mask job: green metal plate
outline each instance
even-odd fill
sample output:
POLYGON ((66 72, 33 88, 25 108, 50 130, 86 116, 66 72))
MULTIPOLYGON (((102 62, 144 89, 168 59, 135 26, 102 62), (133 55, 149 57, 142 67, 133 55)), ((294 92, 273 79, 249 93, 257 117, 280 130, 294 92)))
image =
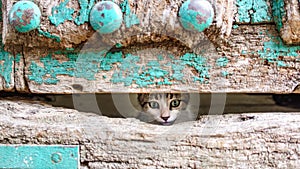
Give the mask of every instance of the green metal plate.
POLYGON ((24 169, 28 168, 33 169, 75 169, 79 168, 79 146, 52 145, 0 145, 0 169, 20 168, 24 169))

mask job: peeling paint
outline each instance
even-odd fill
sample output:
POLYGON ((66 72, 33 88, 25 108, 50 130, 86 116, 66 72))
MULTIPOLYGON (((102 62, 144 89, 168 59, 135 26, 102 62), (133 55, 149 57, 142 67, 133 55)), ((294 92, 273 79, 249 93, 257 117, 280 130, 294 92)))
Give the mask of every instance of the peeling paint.
POLYGON ((133 26, 133 25, 137 25, 140 24, 140 21, 136 14, 132 13, 130 7, 128 0, 124 0, 120 5, 122 12, 125 13, 124 20, 126 27, 127 28, 129 28, 133 26))
POLYGON ((239 22, 244 23, 254 23, 271 22, 272 20, 272 18, 270 14, 271 12, 268 7, 267 1, 265 0, 237 0, 238 12, 238 16, 239 22))
POLYGON ((239 25, 233 25, 233 29, 235 29, 239 28, 239 25))
POLYGON ((270 63, 277 63, 277 66, 281 67, 286 66, 287 66, 284 62, 279 59, 281 57, 279 56, 295 57, 299 57, 300 55, 300 46, 293 46, 285 45, 281 39, 280 37, 270 37, 272 38, 270 41, 266 42, 264 42, 264 49, 262 50, 258 50, 258 55, 259 53, 260 57, 264 59, 270 63))
POLYGON ((228 62, 229 62, 228 58, 224 57, 220 57, 222 58, 218 58, 216 61, 216 64, 217 66, 222 67, 227 66, 228 62))
POLYGON ((51 33, 47 32, 44 31, 39 28, 37 29, 39 34, 48 38, 54 39, 56 42, 61 42, 61 40, 59 36, 53 35, 51 33))
POLYGON ((0 74, 3 78, 5 81, 6 88, 9 88, 11 84, 12 79, 11 78, 13 71, 14 56, 10 54, 2 49, 1 48, 0 57, 0 61, 3 61, 0 64, 0 74))
POLYGON ((266 0, 253 0, 253 11, 254 11, 252 15, 251 14, 251 19, 252 17, 251 23, 255 23, 268 22, 272 21, 272 19, 271 14, 270 16, 271 11, 269 11, 268 7, 270 6, 268 5, 266 0))
MULTIPOLYGON (((184 83, 184 68, 191 67, 195 70, 193 78, 195 82, 198 81, 202 83, 207 82, 209 78, 209 68, 204 57, 190 53, 187 53, 176 60, 176 59, 167 64, 164 63, 164 59, 161 59, 162 56, 158 56, 157 60, 151 60, 141 66, 141 57, 130 54, 125 55, 121 52, 113 52, 105 53, 108 51, 102 51, 97 53, 91 53, 93 52, 79 54, 75 53, 65 53, 65 55, 68 59, 68 61, 61 61, 54 59, 53 54, 50 54, 45 57, 40 57, 40 63, 32 61, 29 67, 30 74, 28 76, 28 80, 36 82, 38 84, 51 84, 56 85, 59 81, 59 75, 63 75, 73 77, 86 79, 90 81, 96 80, 96 74, 101 72, 112 71, 116 68, 111 77, 106 76, 102 79, 108 79, 112 83, 121 83, 125 86, 136 85, 139 87, 147 87, 150 85, 170 85, 178 83, 184 83)), ((55 54, 61 54, 64 52, 58 52, 55 54)))
POLYGON ((284 0, 272 0, 272 11, 274 20, 276 24, 277 30, 280 31, 283 25, 283 24, 282 20, 284 15, 285 15, 284 4, 284 0))
POLYGON ((226 71, 222 71, 221 74, 221 76, 226 77, 230 74, 226 71))
POLYGON ((95 2, 95 0, 90 0, 88 3, 88 0, 78 0, 80 7, 79 16, 77 16, 77 18, 73 21, 78 25, 79 25, 83 24, 89 20, 89 15, 90 11, 92 8, 95 2))
POLYGON ((73 14, 75 11, 74 9, 66 7, 69 2, 69 0, 64 0, 66 1, 62 1, 59 5, 52 8, 52 15, 50 16, 49 17, 50 22, 56 26, 63 23, 68 20, 73 20, 73 14))

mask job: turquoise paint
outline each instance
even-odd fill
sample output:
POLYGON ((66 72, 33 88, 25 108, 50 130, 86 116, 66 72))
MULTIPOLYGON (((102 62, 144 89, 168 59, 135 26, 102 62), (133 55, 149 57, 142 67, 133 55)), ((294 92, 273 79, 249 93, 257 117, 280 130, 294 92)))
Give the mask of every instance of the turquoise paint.
MULTIPOLYGON (((209 68, 207 65, 205 58, 199 55, 188 53, 177 59, 171 60, 167 65, 160 54, 157 59, 150 61, 143 66, 138 65, 141 59, 140 56, 136 56, 129 54, 124 55, 122 52, 112 52, 102 51, 97 53, 88 52, 86 53, 80 53, 56 52, 55 54, 65 55, 69 60, 64 62, 57 60, 51 54, 40 58, 40 62, 39 64, 33 61, 29 66, 29 70, 32 74, 27 75, 29 81, 33 81, 38 84, 51 84, 56 85, 59 81, 59 75, 65 75, 67 76, 86 79, 90 81, 96 80, 95 75, 100 72, 111 71, 114 66, 117 66, 117 68, 109 80, 113 83, 121 83, 125 86, 129 86, 135 84, 139 87, 147 87, 150 85, 170 85, 176 83, 185 83, 183 70, 187 67, 192 67, 196 72, 194 77, 195 81, 206 82, 209 78, 209 68)), ((108 79, 106 75, 103 79, 108 79)))
POLYGON ((125 13, 124 20, 126 28, 129 28, 133 26, 133 25, 137 25, 140 24, 140 21, 136 14, 132 13, 130 7, 128 0, 124 0, 120 5, 122 12, 125 13))
POLYGON ((183 70, 186 66, 192 67, 197 71, 198 75, 193 77, 195 81, 199 81, 203 83, 209 79, 209 71, 208 73, 209 68, 206 64, 206 59, 201 56, 190 53, 187 53, 181 57, 180 56, 180 60, 174 60, 168 65, 161 64, 158 60, 149 61, 145 66, 141 67, 138 66, 138 62, 141 61, 139 57, 128 54, 125 59, 121 62, 121 66, 119 67, 120 71, 114 73, 112 79, 112 83, 124 83, 125 86, 133 85, 134 83, 138 85, 138 87, 147 87, 151 85, 171 85, 175 83, 182 82, 184 77, 183 70), (170 71, 169 66, 171 66, 171 73, 170 71))
POLYGON ((129 15, 125 15, 125 18, 124 19, 126 28, 129 28, 133 26, 133 25, 137 25, 140 24, 140 21, 136 14, 134 14, 130 13, 129 15))
POLYGON ((281 67, 283 66, 287 66, 283 61, 279 60, 279 57, 282 56, 295 57, 299 57, 300 50, 300 46, 295 46, 285 45, 281 39, 280 37, 271 37, 273 38, 269 41, 268 42, 264 42, 264 49, 262 50, 258 50, 258 54, 261 55, 259 56, 270 63, 277 63, 277 66, 281 67))
POLYGON ((226 77, 230 74, 226 71, 222 71, 221 74, 221 76, 226 77))
POLYGON ((79 168, 79 146, 61 146, 57 145, 53 146, 23 145, 0 145, 0 168, 30 168, 39 169, 44 168, 51 169, 62 168, 75 169, 79 168))
POLYGON ((120 48, 124 46, 120 43, 118 43, 114 46, 116 46, 116 48, 120 48))
POLYGON ((124 0, 120 5, 122 12, 126 14, 124 15, 129 15, 131 12, 130 6, 128 0, 124 0))
POLYGON ((122 59, 121 64, 122 65, 118 66, 119 70, 115 72, 114 73, 111 80, 112 83, 124 83, 124 86, 130 86, 134 81, 138 81, 140 76, 139 75, 140 68, 138 65, 139 60, 140 62, 140 58, 137 56, 132 55, 128 53, 124 59, 122 59))
POLYGON ((3 18, 2 17, 2 8, 3 10, 2 5, 2 1, 0 1, 0 10, 1 8, 0 13, 0 19, 1 23, 3 18))
POLYGON ((186 0, 188 1, 184 2, 180 8, 179 13, 179 19, 183 27, 187 30, 192 31, 196 31, 201 32, 207 28, 211 25, 214 18, 214 11, 211 5, 208 1, 204 0, 186 0))
POLYGON ((254 11, 252 15, 251 13, 251 22, 254 23, 268 22, 272 21, 272 16, 271 18, 270 12, 268 8, 267 0, 253 0, 253 11, 254 11))
POLYGON ((174 79, 178 81, 182 81, 184 76, 184 74, 182 73, 185 67, 185 63, 183 62, 180 61, 182 60, 175 60, 172 62, 174 62, 171 66, 173 74, 170 79, 172 80, 174 79))
POLYGON ((246 50, 242 50, 242 52, 240 52, 244 55, 246 55, 248 52, 246 50))
POLYGON ((279 61, 281 60, 277 61, 277 66, 280 67, 287 67, 287 64, 283 61, 279 61))
MULTIPOLYGON (((70 0, 67 0, 62 2, 59 5, 52 8, 52 16, 49 16, 49 21, 56 26, 63 23, 68 20, 73 21, 78 25, 84 24, 84 23, 89 21, 91 17, 90 14, 93 7, 95 3, 95 0, 78 0, 80 7, 79 15, 74 18, 73 17, 75 9, 67 8, 66 6, 69 1, 70 0)), ((133 27, 131 26, 136 25, 140 24, 140 21, 136 14, 132 13, 130 9, 130 6, 128 0, 125 0, 120 4, 121 10, 124 14, 124 18, 125 26, 128 28, 133 27)), ((116 23, 111 25, 111 27, 119 27, 117 26, 118 24, 116 23)), ((93 21, 92 20, 93 24, 97 24, 97 21, 93 21)), ((103 2, 107 2, 112 3, 111 1, 101 1, 103 2)), ((98 18, 100 17, 96 16, 94 17, 98 18)), ((100 26, 96 26, 96 30, 98 27, 100 26)))
POLYGON ((18 54, 15 56, 15 62, 18 63, 21 61, 21 56, 22 55, 18 54))
POLYGON ((34 3, 33 2, 24 0, 25 1, 19 1, 13 5, 9 13, 8 19, 9 17, 9 22, 18 32, 22 32, 22 33, 31 31, 39 27, 40 23, 41 12, 38 6, 34 3))
POLYGON ((224 57, 220 58, 219 57, 216 61, 216 65, 220 67, 223 67, 227 66, 228 62, 229 62, 228 58, 224 57))
POLYGON ((207 66, 206 60, 207 59, 201 56, 202 55, 197 55, 193 53, 187 53, 182 56, 181 55, 180 62, 182 62, 184 64, 194 68, 198 73, 198 76, 194 76, 194 81, 198 81, 202 83, 206 83, 208 78, 210 78, 209 73, 209 66, 207 66))
POLYGON ((236 1, 238 8, 239 22, 244 22, 249 23, 251 21, 251 17, 249 12, 252 8, 253 2, 253 0, 238 0, 236 1))
POLYGON ((56 84, 60 81, 57 79, 57 75, 63 75, 74 76, 74 71, 75 63, 74 59, 67 62, 62 62, 62 63, 57 60, 53 59, 51 54, 50 54, 45 57, 40 58, 41 63, 43 63, 43 67, 40 66, 33 61, 31 63, 29 67, 29 72, 30 70, 31 74, 27 76, 30 81, 34 81, 39 84, 45 83, 46 84, 56 84))
POLYGON ((160 61, 164 60, 164 59, 162 55, 158 55, 157 57, 158 61, 160 61))
POLYGON ((88 21, 89 21, 89 14, 95 2, 95 0, 90 0, 88 3, 88 0, 78 0, 80 6, 79 17, 78 15, 74 21, 77 25, 79 25, 83 24, 88 21))
POLYGON ((4 78, 5 82, 6 88, 9 88, 11 84, 12 79, 11 78, 11 74, 12 76, 13 70, 14 56, 13 56, 7 52, 2 49, 1 48, 0 57, 0 61, 2 61, 4 62, 0 64, 0 75, 4 78))
POLYGON ((48 38, 54 39, 56 42, 61 42, 61 40, 59 36, 53 35, 51 33, 43 31, 39 28, 37 29, 39 34, 48 38))
POLYGON ((239 25, 233 25, 233 29, 235 29, 239 28, 239 25))
POLYGON ((276 24, 277 30, 280 31, 283 25, 282 19, 285 14, 284 6, 285 4, 284 5, 284 0, 272 0, 272 8, 273 18, 276 24))
POLYGON ((118 5, 110 1, 100 1, 102 2, 98 2, 92 9, 90 13, 90 23, 94 30, 98 31, 101 34, 108 34, 113 32, 119 29, 121 26, 123 19, 122 11, 121 10, 118 5))
POLYGON ((270 16, 270 12, 268 8, 267 1, 265 0, 238 0, 236 1, 238 8, 239 22, 246 23, 255 23, 268 22, 272 21, 272 17, 270 16))
POLYGON ((75 10, 71 8, 67 8, 66 6, 69 2, 69 0, 64 0, 66 1, 62 1, 59 5, 52 8, 52 15, 50 16, 49 17, 50 22, 56 26, 63 23, 68 20, 70 21, 73 20, 73 15, 75 11, 75 10))

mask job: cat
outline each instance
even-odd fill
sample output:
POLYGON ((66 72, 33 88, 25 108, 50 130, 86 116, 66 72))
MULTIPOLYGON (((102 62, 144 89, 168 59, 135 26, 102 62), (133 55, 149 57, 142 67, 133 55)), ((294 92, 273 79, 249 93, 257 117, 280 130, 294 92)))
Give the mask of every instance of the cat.
POLYGON ((187 93, 145 93, 141 94, 138 94, 138 99, 137 97, 140 107, 141 105, 142 111, 138 116, 137 118, 141 120, 142 121, 144 121, 157 124, 166 125, 172 125, 176 120, 176 123, 191 120, 195 120, 195 117, 191 117, 193 116, 191 112, 189 107, 190 95, 187 93))

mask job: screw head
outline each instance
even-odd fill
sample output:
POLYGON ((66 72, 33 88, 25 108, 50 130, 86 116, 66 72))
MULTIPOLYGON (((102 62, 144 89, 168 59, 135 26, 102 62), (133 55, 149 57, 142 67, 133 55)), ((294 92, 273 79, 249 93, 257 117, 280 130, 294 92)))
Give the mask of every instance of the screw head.
POLYGON ((90 13, 90 23, 94 30, 98 31, 101 34, 108 34, 113 32, 119 29, 121 26, 123 19, 123 15, 121 10, 119 6, 113 2, 111 1, 101 1, 96 4, 95 4, 90 13))
POLYGON ((54 163, 60 163, 62 160, 62 155, 60 153, 56 152, 57 153, 53 153, 51 156, 51 161, 54 163))
POLYGON ((184 28, 185 29, 189 31, 194 31, 201 32, 203 31, 211 25, 214 18, 214 11, 212 5, 206 0, 187 0, 187 1, 183 3, 179 11, 179 19, 181 23, 184 28))
POLYGON ((38 6, 34 3, 30 1, 25 0, 23 1, 19 1, 13 5, 9 13, 9 23, 19 32, 23 32, 21 33, 28 32, 37 28, 40 24, 41 12, 38 6))

